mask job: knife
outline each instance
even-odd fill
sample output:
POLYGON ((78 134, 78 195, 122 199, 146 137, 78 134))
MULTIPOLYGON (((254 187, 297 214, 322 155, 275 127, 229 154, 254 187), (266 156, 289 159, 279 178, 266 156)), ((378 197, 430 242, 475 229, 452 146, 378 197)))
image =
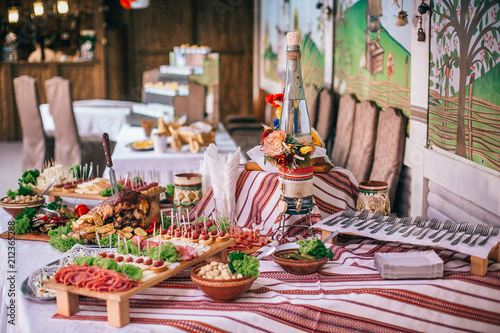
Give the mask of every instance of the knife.
POLYGON ((112 167, 113 165, 111 157, 111 150, 110 146, 109 137, 107 133, 103 134, 102 142, 106 159, 106 164, 109 169, 110 183, 111 189, 113 193, 111 194, 115 194, 118 193, 118 189, 117 185, 115 172, 112 167))
POLYGON ((328 243, 331 239, 339 234, 339 231, 337 230, 333 231, 323 242, 324 243, 328 243))

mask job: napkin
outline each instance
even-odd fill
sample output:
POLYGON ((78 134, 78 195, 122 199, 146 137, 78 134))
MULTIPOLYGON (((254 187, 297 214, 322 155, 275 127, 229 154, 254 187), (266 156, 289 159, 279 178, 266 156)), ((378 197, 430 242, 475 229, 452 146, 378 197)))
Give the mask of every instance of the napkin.
MULTIPOLYGON (((264 165, 264 155, 260 148, 260 145, 256 146, 247 152, 248 156, 262 168, 265 172, 272 173, 278 173, 279 171, 278 167, 272 165, 268 163, 264 165)), ((318 146, 316 146, 313 154, 311 158, 323 157, 325 163, 327 163, 333 166, 332 162, 330 160, 327 155, 326 149, 318 146)))
POLYGON ((206 154, 207 165, 210 172, 210 180, 212 185, 216 207, 220 214, 225 217, 230 217, 230 213, 234 211, 235 205, 235 200, 236 184, 238 177, 238 165, 240 157, 240 148, 233 154, 229 154, 227 161, 225 161, 219 156, 217 148, 215 144, 210 144, 207 149, 206 154))

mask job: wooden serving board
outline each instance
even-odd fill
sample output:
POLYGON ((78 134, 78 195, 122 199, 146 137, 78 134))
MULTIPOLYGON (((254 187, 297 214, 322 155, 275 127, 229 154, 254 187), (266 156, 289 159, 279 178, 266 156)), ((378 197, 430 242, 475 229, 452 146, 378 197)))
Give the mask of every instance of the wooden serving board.
POLYGON ((108 324, 115 327, 122 327, 130 323, 129 306, 129 298, 190 267, 210 257, 211 261, 227 261, 227 248, 235 243, 235 239, 231 238, 223 242, 215 242, 210 244, 211 250, 190 261, 180 261, 181 264, 177 268, 160 273, 155 277, 127 291, 114 293, 91 291, 87 289, 55 282, 53 279, 45 283, 45 287, 57 290, 56 297, 58 313, 64 316, 70 316, 79 312, 79 295, 106 300, 107 306, 108 324))
MULTIPOLYGON (((331 169, 331 165, 329 164, 313 164, 313 172, 316 173, 326 173, 331 169)), ((245 170, 252 171, 263 171, 261 167, 255 162, 250 161, 245 164, 245 170)))
MULTIPOLYGON (((15 235, 15 239, 18 240, 40 241, 49 242, 50 238, 47 234, 41 234, 26 233, 28 234, 20 235, 15 235)), ((0 238, 5 239, 9 239, 9 230, 5 232, 0 234, 0 238)), ((14 236, 14 233, 10 234, 14 236)))
MULTIPOLYGON (((110 197, 105 197, 95 194, 82 194, 74 192, 54 191, 48 191, 46 194, 51 202, 58 201, 61 197, 76 198, 82 199, 97 200, 102 201, 107 199, 110 197)), ((164 187, 158 186, 155 191, 150 193, 149 196, 155 199, 155 201, 159 203, 159 195, 166 190, 164 187)), ((36 189, 33 191, 37 194, 41 194, 43 191, 36 189)))

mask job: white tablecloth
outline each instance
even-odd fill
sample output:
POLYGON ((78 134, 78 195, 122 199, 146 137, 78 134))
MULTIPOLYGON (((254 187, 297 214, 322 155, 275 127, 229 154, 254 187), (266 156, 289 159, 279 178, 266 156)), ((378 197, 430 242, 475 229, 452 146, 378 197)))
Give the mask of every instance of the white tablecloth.
MULTIPOLYGON (((123 101, 105 100, 96 99, 92 100, 73 101, 73 109, 80 137, 93 136, 102 136, 103 133, 107 132, 111 140, 116 141, 116 138, 122 126, 127 123, 127 118, 130 114, 135 103, 131 102, 123 101)), ((54 119, 50 113, 48 104, 42 104, 40 107, 43 125, 46 132, 53 132, 55 129, 54 119)))
MULTIPOLYGON (((180 173, 199 172, 200 168, 200 164, 203 160, 204 152, 207 148, 202 146, 199 153, 191 153, 188 148, 188 145, 184 145, 179 152, 168 146, 166 153, 158 153, 154 151, 134 151, 128 145, 133 142, 146 139, 143 128, 124 125, 117 136, 117 143, 112 155, 113 167, 118 178, 124 178, 128 172, 132 177, 136 171, 147 175, 153 168, 158 178, 159 183, 163 185, 174 183, 174 175, 180 173)), ((222 125, 219 126, 215 136, 215 143, 219 150, 219 155, 223 157, 227 157, 229 153, 233 153, 237 150, 237 146, 222 125)), ((246 163, 245 157, 241 154, 240 159, 240 163, 246 163)), ((108 169, 103 176, 108 177, 108 169)))

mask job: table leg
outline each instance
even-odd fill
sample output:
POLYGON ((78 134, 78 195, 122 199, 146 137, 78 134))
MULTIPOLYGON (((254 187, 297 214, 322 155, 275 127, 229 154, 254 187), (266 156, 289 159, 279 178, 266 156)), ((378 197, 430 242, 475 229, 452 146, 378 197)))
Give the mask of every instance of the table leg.
MULTIPOLYGON (((327 230, 321 229, 321 234, 322 232, 321 239, 324 240, 329 236, 330 236, 332 232, 327 230)), ((339 236, 335 236, 327 243, 337 244, 337 237, 339 236)))
POLYGON ((210 257, 210 261, 226 261, 228 260, 228 256, 227 249, 226 247, 219 252, 214 254, 210 257))
POLYGON ((500 244, 497 244, 496 246, 492 248, 487 259, 483 259, 478 257, 472 256, 471 257, 471 271, 470 269, 471 274, 483 276, 487 273, 488 263, 488 258, 496 262, 500 262, 500 244))
POLYGON ((129 302, 129 298, 117 301, 113 300, 107 300, 107 304, 108 324, 115 327, 122 327, 130 323, 129 302))
POLYGON ((60 198, 61 197, 57 196, 49 195, 48 198, 49 201, 52 202, 58 202, 60 198))
POLYGON ((65 291, 58 290, 56 296, 57 308, 59 314, 68 317, 79 312, 79 297, 77 294, 73 294, 65 291))

